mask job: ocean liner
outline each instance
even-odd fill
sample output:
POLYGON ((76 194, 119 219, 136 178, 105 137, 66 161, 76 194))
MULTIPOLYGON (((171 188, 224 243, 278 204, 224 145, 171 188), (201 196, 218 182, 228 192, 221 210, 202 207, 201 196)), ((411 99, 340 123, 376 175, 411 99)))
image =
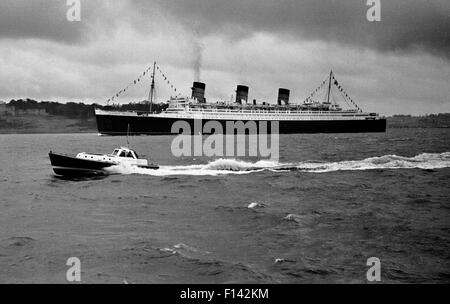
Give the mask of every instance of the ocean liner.
MULTIPOLYGON (((289 102, 290 90, 283 88, 279 89, 277 102, 272 104, 267 102, 259 103, 255 100, 248 102, 249 86, 237 85, 235 100, 228 102, 207 103, 205 97, 206 84, 199 82, 193 82, 191 97, 171 97, 168 102, 168 107, 160 113, 155 113, 151 111, 155 86, 155 69, 161 70, 154 63, 151 75, 151 84, 148 102, 148 111, 119 111, 95 109, 95 114, 99 133, 103 135, 125 135, 128 131, 135 135, 165 135, 172 134, 172 127, 175 122, 183 121, 188 123, 192 134, 200 122, 202 131, 204 125, 209 121, 215 121, 221 123, 224 133, 227 129, 227 122, 241 122, 245 124, 249 122, 256 122, 257 133, 263 132, 284 134, 307 133, 343 133, 386 132, 386 119, 375 113, 370 113, 362 111, 343 89, 331 71, 327 78, 300 104, 293 104, 289 102), (350 108, 343 110, 336 100, 339 95, 350 108), (276 129, 272 127, 274 122, 279 122, 276 129), (265 127, 261 128, 261 122, 266 122, 265 127)), ((149 72, 150 67, 144 74, 149 72)), ((166 81, 166 76, 162 74, 166 81)))

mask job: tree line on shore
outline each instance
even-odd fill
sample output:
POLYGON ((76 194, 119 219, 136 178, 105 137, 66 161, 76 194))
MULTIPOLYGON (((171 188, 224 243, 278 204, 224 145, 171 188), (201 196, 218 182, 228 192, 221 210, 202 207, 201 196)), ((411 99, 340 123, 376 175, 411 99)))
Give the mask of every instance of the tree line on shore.
POLYGON ((450 128, 450 113, 441 113, 437 114, 429 114, 420 116, 404 115, 395 115, 391 117, 388 117, 388 126, 394 128, 409 128, 413 127, 420 128, 450 128))
MULTIPOLYGON (((81 102, 72 102, 64 103, 49 101, 38 101, 30 99, 20 99, 16 100, 12 100, 6 105, 13 106, 18 110, 43 109, 50 115, 56 115, 65 116, 70 118, 87 119, 94 117, 94 109, 110 110, 131 111, 137 111, 148 112, 150 107, 145 102, 111 105, 106 106, 97 104, 85 104, 81 102)), ((157 113, 167 108, 167 104, 163 103, 152 104, 152 111, 157 113)))

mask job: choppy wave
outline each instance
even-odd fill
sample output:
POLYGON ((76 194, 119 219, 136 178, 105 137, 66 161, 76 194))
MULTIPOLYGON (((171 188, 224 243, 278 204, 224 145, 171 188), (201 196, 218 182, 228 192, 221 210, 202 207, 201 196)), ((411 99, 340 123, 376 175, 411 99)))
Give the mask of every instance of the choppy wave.
POLYGON ((284 220, 300 223, 302 221, 303 217, 299 215, 295 214, 288 214, 287 216, 283 218, 284 220))
POLYGON ((159 251, 163 252, 167 252, 171 254, 171 255, 175 255, 176 254, 186 258, 198 258, 206 256, 210 254, 210 252, 208 251, 203 251, 191 246, 187 245, 183 243, 179 243, 171 247, 168 247, 159 249, 159 251))
POLYGON ((246 207, 250 209, 265 208, 266 206, 266 204, 261 202, 253 202, 251 203, 246 207))
POLYGON ((179 166, 162 166, 157 170, 148 169, 127 165, 120 165, 109 168, 110 173, 125 174, 140 174, 158 176, 181 175, 212 176, 232 174, 246 174, 264 171, 296 171, 320 173, 339 171, 386 169, 427 169, 425 170, 440 169, 450 167, 450 152, 442 153, 423 153, 413 157, 406 157, 394 155, 388 155, 368 158, 361 160, 354 160, 335 162, 309 162, 287 163, 279 163, 275 161, 267 160, 263 160, 253 163, 240 160, 230 159, 219 159, 206 164, 179 166))

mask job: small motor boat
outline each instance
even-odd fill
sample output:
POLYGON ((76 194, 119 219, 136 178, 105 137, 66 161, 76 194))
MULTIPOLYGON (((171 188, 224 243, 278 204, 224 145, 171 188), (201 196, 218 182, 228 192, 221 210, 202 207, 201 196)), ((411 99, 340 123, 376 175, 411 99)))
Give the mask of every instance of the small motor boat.
POLYGON ((121 147, 116 149, 110 154, 95 154, 83 152, 79 153, 74 157, 54 153, 50 150, 49 155, 50 161, 54 171, 57 175, 73 177, 85 177, 106 175, 109 173, 105 169, 116 165, 125 164, 147 169, 159 169, 159 166, 155 164, 149 164, 148 160, 139 158, 136 152, 126 147, 121 147))

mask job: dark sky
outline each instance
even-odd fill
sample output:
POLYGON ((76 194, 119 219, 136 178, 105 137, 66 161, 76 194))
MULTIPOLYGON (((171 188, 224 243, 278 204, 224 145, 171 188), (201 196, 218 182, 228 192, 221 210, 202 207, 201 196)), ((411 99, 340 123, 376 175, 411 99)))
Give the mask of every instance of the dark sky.
MULTIPOLYGON (((65 0, 1 0, 0 5, 0 100, 24 97, 68 101, 103 102, 125 86, 144 70, 153 60, 157 60, 166 73, 183 93, 188 94, 191 82, 198 76, 207 84, 207 99, 229 99, 238 82, 251 86, 250 96, 259 100, 275 99, 278 87, 290 87, 294 98, 299 102, 325 78, 330 69, 334 70, 337 77, 363 109, 385 113, 425 113, 450 111, 449 87, 450 69, 450 2, 442 0, 381 0, 381 22, 368 22, 366 18, 367 6, 364 0, 107 0, 81 0, 81 22, 69 23, 66 18, 67 5, 65 0)), ((123 102, 145 98, 148 88, 142 84, 124 96, 123 102)), ((162 84, 158 91, 160 99, 168 98, 171 91, 162 84)))
MULTIPOLYGON (((376 23, 367 22, 366 15, 368 7, 363 0, 279 0, 275 1, 257 0, 192 0, 170 1, 157 0, 159 4, 166 10, 184 22, 188 26, 192 26, 202 35, 228 35, 233 38, 247 37, 256 32, 265 32, 283 36, 287 39, 316 40, 326 40, 358 47, 365 47, 382 51, 409 50, 418 47, 427 52, 440 54, 450 59, 450 2, 446 1, 406 0, 381 1, 382 13, 382 22, 376 23)), ((135 0, 138 6, 150 12, 152 4, 144 0, 135 0)))

